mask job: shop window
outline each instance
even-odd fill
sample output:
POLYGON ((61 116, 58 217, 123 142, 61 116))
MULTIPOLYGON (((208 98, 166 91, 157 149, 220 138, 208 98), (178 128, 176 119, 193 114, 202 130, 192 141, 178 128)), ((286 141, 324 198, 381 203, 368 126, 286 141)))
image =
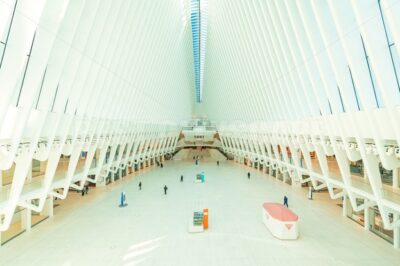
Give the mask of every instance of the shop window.
POLYGON ((364 161, 360 160, 355 162, 350 162, 350 170, 351 174, 362 176, 364 176, 364 169, 363 162, 364 161))
MULTIPOLYGON (((364 210, 359 211, 355 211, 352 207, 348 199, 348 203, 347 214, 346 212, 347 217, 356 222, 362 226, 364 226, 365 221, 364 220, 364 210)), ((357 206, 364 204, 364 199, 356 199, 357 206)))
MULTIPOLYGON (((379 211, 377 207, 375 207, 370 209, 371 216, 370 218, 371 220, 370 231, 376 234, 386 240, 390 243, 393 243, 393 230, 386 230, 383 225, 383 221, 379 211)), ((393 215, 390 215, 389 218, 392 223, 393 217, 393 215)))

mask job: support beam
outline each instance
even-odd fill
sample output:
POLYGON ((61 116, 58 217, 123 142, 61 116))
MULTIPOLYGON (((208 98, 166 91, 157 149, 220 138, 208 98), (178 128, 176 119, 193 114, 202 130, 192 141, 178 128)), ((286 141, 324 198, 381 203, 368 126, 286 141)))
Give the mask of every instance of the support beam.
POLYGON ((393 177, 393 183, 392 181, 393 188, 399 188, 399 168, 394 168, 393 170, 393 174, 392 179, 393 177))
MULTIPOLYGON (((364 210, 364 229, 368 231, 370 228, 370 208, 367 206, 364 210)), ((366 206, 367 204, 368 206, 367 201, 369 200, 365 199, 366 206)))
POLYGON ((31 161, 27 176, 27 181, 31 181, 32 179, 32 161, 31 161))
POLYGON ((30 231, 32 226, 32 217, 31 210, 25 208, 25 209, 21 211, 21 227, 23 230, 30 231))
POLYGON ((343 203, 342 201, 343 207, 342 212, 342 216, 346 217, 347 215, 348 203, 348 199, 346 195, 343 195, 343 203))
POLYGON ((41 214, 41 215, 51 217, 53 217, 54 213, 53 200, 53 196, 49 196, 46 200, 42 211, 41 214))
MULTIPOLYGON (((393 229, 393 242, 394 248, 399 249, 400 247, 400 227, 397 227, 393 229)), ((395 222, 399 220, 400 219, 400 215, 399 214, 395 214, 394 217, 395 218, 394 220, 395 222)))

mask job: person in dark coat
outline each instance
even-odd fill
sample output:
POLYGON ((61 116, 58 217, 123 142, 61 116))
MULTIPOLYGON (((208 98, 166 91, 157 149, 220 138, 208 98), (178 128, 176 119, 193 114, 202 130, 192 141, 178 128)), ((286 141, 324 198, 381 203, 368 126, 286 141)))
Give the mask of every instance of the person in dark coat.
POLYGON ((247 177, 248 175, 248 179, 250 179, 250 172, 248 172, 247 177))
POLYGON ((219 166, 219 161, 217 161, 217 166, 219 166))
POLYGON ((140 191, 142 187, 142 183, 140 181, 139 183, 139 189, 140 191))
POLYGON ((163 163, 160 164, 161 168, 163 168, 163 163))
POLYGON ((183 175, 181 175, 180 182, 183 182, 183 175))
POLYGON ((168 188, 165 184, 164 189, 164 193, 166 196, 168 188))
POLYGON ((286 196, 284 196, 284 204, 287 208, 288 206, 288 197, 286 196))

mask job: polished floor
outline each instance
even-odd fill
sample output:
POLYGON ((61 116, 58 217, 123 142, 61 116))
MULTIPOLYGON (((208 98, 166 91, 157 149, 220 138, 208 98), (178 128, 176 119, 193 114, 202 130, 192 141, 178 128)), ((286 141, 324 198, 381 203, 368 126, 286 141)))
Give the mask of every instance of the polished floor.
POLYGON ((126 265, 310 265, 400 265, 400 251, 396 250, 388 243, 342 215, 342 209, 324 193, 316 193, 313 201, 307 200, 306 190, 290 186, 254 170, 249 180, 246 174, 250 169, 231 162, 222 162, 219 167, 209 158, 202 161, 199 166, 195 166, 192 160, 180 160, 165 163, 164 168, 154 168, 124 179, 106 187, 91 190, 87 196, 82 197, 77 193, 71 192, 67 200, 55 209, 55 216, 39 224, 30 231, 0 247, 0 265, 126 265), (300 216, 300 238, 295 241, 280 241, 273 237, 261 222, 261 204, 266 201, 276 201, 281 202, 284 195, 288 195, 290 208, 300 216), (189 219, 193 210, 205 207, 209 209, 209 229, 203 233, 191 234, 187 232, 189 219), (126 191, 128 206, 124 208, 118 208, 120 191, 126 191), (206 182, 202 184, 194 183, 194 175, 203 170, 206 175, 206 182), (168 185, 168 195, 163 194, 163 185, 168 185), (179 182, 180 174, 184 174, 184 183, 179 182), (138 191, 139 180, 143 185, 142 190, 138 191))

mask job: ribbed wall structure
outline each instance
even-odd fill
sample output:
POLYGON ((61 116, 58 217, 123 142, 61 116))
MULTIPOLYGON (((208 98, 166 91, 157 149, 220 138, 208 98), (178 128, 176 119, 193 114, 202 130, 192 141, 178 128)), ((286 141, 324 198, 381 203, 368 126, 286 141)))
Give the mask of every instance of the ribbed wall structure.
POLYGON ((0 192, 0 232, 7 229, 17 206, 36 211, 41 211, 48 195, 65 199, 69 186, 80 190, 87 181, 95 183, 106 178, 110 174, 150 159, 161 159, 164 154, 174 152, 180 129, 177 122, 190 120, 193 100, 191 91, 194 87, 192 66, 190 29, 183 21, 184 10, 178 1, 70 0, 8 0, 0 2, 0 170, 13 169, 12 183, 3 186, 0 192), (46 164, 44 176, 27 180, 33 158, 46 164), (55 174, 61 157, 69 156, 67 171, 60 176, 55 174), (77 170, 77 164, 82 152, 87 152, 84 168, 77 170))
POLYGON ((236 1, 221 0, 209 2, 209 29, 204 86, 204 104, 210 119, 216 122, 226 152, 233 154, 239 162, 246 158, 253 162, 265 164, 267 168, 281 172, 295 184, 311 181, 315 190, 327 188, 332 198, 344 197, 349 199, 354 210, 367 210, 372 206, 378 206, 385 228, 392 229, 400 226, 400 200, 398 194, 398 181, 400 130, 400 90, 399 86, 400 62, 400 5, 399 1, 384 0, 322 1, 318 0, 236 1), (365 169, 365 181, 360 183, 351 176, 349 162, 363 161, 365 169), (379 165, 394 172, 393 190, 382 183, 379 165), (328 163, 328 156, 334 156, 337 162, 339 175, 334 177, 328 163), (309 152, 316 152, 317 164, 312 163, 309 152))

